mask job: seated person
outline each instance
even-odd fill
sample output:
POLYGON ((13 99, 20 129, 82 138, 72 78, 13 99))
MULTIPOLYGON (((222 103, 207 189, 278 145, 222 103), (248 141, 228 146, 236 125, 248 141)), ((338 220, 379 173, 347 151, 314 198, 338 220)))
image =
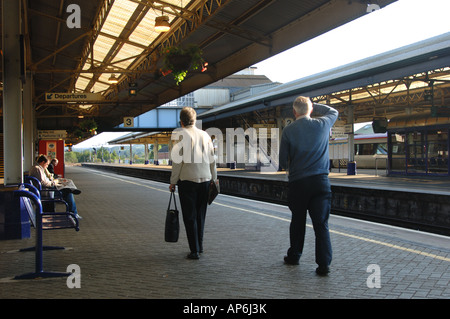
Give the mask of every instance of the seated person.
POLYGON ((56 158, 52 158, 54 159, 51 159, 50 164, 49 164, 47 169, 50 174, 52 174, 53 178, 58 178, 58 176, 59 175, 55 174, 54 168, 58 165, 58 160, 56 158))
POLYGON ((32 167, 29 172, 29 175, 35 177, 40 181, 43 188, 57 188, 61 191, 63 198, 67 203, 69 207, 69 211, 73 212, 80 220, 82 218, 78 214, 74 198, 73 193, 78 194, 81 192, 77 189, 66 188, 56 179, 54 180, 50 179, 46 172, 49 162, 48 158, 44 155, 40 155, 37 160, 37 164, 32 167))

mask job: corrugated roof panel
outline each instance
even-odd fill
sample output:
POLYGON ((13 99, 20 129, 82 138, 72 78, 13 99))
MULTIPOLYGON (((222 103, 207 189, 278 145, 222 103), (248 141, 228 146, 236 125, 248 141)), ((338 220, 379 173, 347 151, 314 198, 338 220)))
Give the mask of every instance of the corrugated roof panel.
POLYGON ((118 37, 121 33, 124 27, 129 21, 137 6, 137 4, 133 2, 126 0, 116 0, 113 5, 109 13, 107 18, 102 27, 101 31, 112 35, 118 37))
POLYGON ((99 61, 103 61, 109 52, 111 48, 115 42, 115 40, 105 36, 99 35, 94 44, 94 60, 99 61))
MULTIPOLYGON (((136 2, 125 0, 116 0, 113 5, 102 27, 101 31, 118 38, 117 40, 101 35, 98 36, 94 44, 94 60, 98 62, 104 61, 107 57, 116 41, 121 41, 119 38, 124 28, 130 20, 138 6, 136 2)), ((170 22, 176 17, 168 12, 150 9, 136 28, 129 37, 128 40, 146 46, 150 45, 161 33, 154 31, 155 18, 163 14, 169 16, 170 22)), ((125 42, 112 60, 113 64, 112 67, 126 69, 134 61, 134 57, 136 57, 142 53, 144 49, 125 42)), ((94 92, 105 91, 108 87, 108 80, 111 74, 107 73, 101 75, 92 88, 94 92)), ((76 84, 77 90, 84 90, 88 83, 88 79, 82 77, 76 84)), ((178 0, 169 0, 165 2, 178 6, 183 3, 178 0)), ((83 66, 83 69, 88 69, 91 65, 87 63, 83 66)), ((120 77, 120 72, 115 75, 120 77)))
POLYGON ((96 82, 92 88, 91 91, 97 93, 99 93, 109 88, 111 86, 108 84, 106 84, 108 79, 110 76, 110 74, 102 74, 102 80, 96 82))
POLYGON ((139 43, 146 46, 150 45, 161 33, 154 31, 155 22, 155 18, 160 15, 157 15, 154 10, 149 10, 145 17, 130 36, 129 40, 133 42, 139 43))
POLYGON ((134 59, 128 59, 126 58, 134 57, 142 53, 144 50, 135 46, 125 43, 117 54, 113 61, 117 61, 124 60, 124 61, 117 63, 114 64, 115 67, 117 67, 125 69, 132 63, 134 59))
POLYGON ((80 91, 84 91, 90 80, 92 76, 92 75, 87 76, 83 75, 80 75, 77 80, 75 85, 75 89, 80 91))

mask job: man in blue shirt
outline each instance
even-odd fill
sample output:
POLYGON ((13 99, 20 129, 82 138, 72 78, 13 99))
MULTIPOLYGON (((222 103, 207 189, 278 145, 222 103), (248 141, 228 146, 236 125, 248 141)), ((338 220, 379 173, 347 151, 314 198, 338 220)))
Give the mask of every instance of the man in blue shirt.
POLYGON ((290 247, 284 259, 286 264, 297 265, 303 250, 306 222, 306 214, 309 210, 316 238, 316 262, 318 266, 316 272, 319 276, 328 274, 332 256, 332 251, 328 225, 328 220, 331 208, 331 188, 328 177, 329 167, 329 156, 328 147, 330 131, 338 116, 338 111, 328 106, 311 102, 309 98, 300 96, 293 102, 293 112, 296 120, 283 129, 280 147, 279 158, 280 166, 289 172, 288 202, 292 215, 290 226, 290 247))

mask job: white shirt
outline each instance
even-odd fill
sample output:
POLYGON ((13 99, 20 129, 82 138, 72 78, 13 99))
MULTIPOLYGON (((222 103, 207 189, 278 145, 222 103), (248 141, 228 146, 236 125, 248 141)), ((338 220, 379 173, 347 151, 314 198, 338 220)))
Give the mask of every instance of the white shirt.
POLYGON ((48 177, 46 173, 44 168, 38 164, 37 164, 31 168, 29 172, 29 175, 35 177, 40 181, 42 186, 45 187, 54 187, 55 185, 48 177))
POLYGON ((189 126, 184 128, 175 130, 172 135, 172 140, 178 141, 173 147, 171 152, 172 166, 172 172, 170 180, 170 184, 177 184, 178 180, 185 181, 190 181, 198 183, 217 179, 216 163, 214 157, 214 150, 211 138, 205 131, 201 130, 194 126, 189 126))

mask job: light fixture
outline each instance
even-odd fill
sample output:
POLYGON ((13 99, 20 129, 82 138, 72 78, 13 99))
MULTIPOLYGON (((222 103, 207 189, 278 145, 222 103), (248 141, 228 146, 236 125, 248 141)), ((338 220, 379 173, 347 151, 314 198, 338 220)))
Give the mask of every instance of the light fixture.
POLYGON ((155 18, 155 31, 162 32, 166 32, 170 30, 169 16, 160 16, 155 18))
POLYGON ((118 83, 118 78, 115 77, 115 74, 112 74, 110 78, 108 80, 109 83, 114 84, 118 83))

